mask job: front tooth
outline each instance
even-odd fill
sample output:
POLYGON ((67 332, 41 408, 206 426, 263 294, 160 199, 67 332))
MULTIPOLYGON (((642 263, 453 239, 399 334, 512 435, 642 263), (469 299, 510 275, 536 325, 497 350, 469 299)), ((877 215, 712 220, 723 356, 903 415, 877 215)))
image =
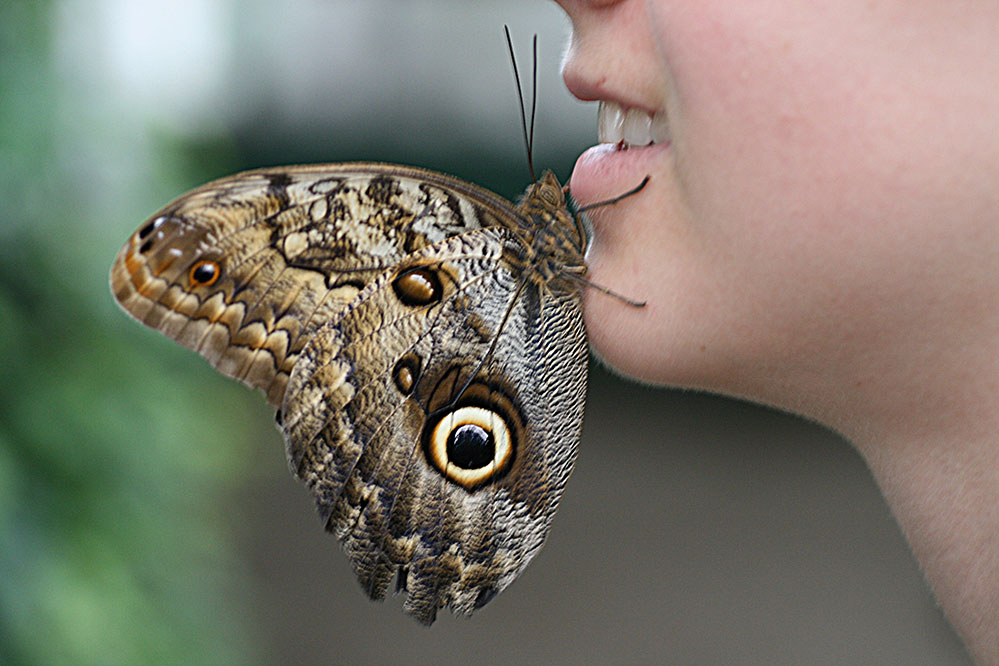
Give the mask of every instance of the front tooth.
POLYGON ((615 102, 605 101, 600 101, 598 108, 598 141, 601 143, 618 143, 624 138, 623 131, 624 112, 621 106, 615 102))
POLYGON ((634 108, 628 110, 625 116, 623 124, 623 138, 626 143, 630 145, 639 147, 647 145, 652 142, 652 118, 647 112, 634 108))
POLYGON ((657 144, 664 144, 670 142, 670 135, 667 115, 662 111, 657 111, 652 120, 651 130, 653 142, 657 144))

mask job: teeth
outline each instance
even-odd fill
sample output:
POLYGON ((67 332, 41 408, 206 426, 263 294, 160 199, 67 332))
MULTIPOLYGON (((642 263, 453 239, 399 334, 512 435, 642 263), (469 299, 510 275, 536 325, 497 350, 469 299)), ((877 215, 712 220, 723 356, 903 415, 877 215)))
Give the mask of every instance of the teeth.
POLYGON ((601 101, 598 110, 598 136, 601 143, 622 144, 622 147, 638 147, 653 144, 667 143, 669 139, 668 121, 665 114, 661 110, 653 115, 637 108, 625 109, 617 102, 601 101))
POLYGON ((620 105, 612 102, 606 102, 600 101, 598 108, 598 135, 600 143, 617 143, 623 140, 623 128, 625 117, 624 111, 620 105))
POLYGON ((671 138, 667 115, 662 111, 657 111, 652 120, 652 131, 653 143, 660 144, 669 143, 671 138))
POLYGON ((624 118, 623 129, 625 143, 634 146, 642 146, 650 144, 652 140, 651 128, 652 118, 649 114, 637 109, 633 108, 627 111, 624 118))

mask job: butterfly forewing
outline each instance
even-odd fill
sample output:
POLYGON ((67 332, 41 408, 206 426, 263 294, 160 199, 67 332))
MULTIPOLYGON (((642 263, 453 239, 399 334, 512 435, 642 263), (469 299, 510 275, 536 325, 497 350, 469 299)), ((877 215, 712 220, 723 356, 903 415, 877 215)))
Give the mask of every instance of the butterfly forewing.
POLYGON ((407 254, 455 234, 496 224, 513 210, 508 202, 484 189, 451 177, 416 168, 366 163, 260 169, 215 181, 173 200, 139 228, 120 251, 111 270, 111 289, 123 308, 138 319, 206 357, 219 370, 264 391, 272 404, 279 405, 294 359, 313 331, 353 300, 368 282, 407 254), (211 280, 201 281, 207 265, 218 271, 211 280))

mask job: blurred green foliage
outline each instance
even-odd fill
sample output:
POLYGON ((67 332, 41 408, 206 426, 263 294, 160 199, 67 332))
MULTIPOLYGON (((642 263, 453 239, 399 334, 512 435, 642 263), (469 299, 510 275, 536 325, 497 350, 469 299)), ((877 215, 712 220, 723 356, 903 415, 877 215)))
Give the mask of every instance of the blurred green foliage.
MULTIPOLYGON (((106 71, 110 51, 86 21, 123 7, 84 0, 41 0, 29 3, 0 3, 0 252, 0 664, 155 663, 241 663, 260 660, 246 570, 228 525, 240 516, 232 499, 237 488, 256 470, 246 454, 254 438, 278 439, 261 398, 214 372, 194 354, 131 321, 113 304, 107 272, 118 248, 149 214, 178 194, 219 175, 266 164, 353 159, 412 162, 412 154, 398 136, 380 131, 319 139, 314 132, 276 128, 265 115, 249 114, 240 127, 214 125, 201 136, 155 124, 106 71)), ((459 174, 515 198, 527 183, 527 169, 515 134, 509 138, 515 148, 500 154, 484 154, 463 141, 444 142, 421 154, 421 165, 459 174)), ((571 154, 554 161, 565 168, 571 154)))
POLYGON ((107 285, 107 271, 121 241, 156 207, 176 193, 230 167, 231 148, 224 142, 198 146, 128 125, 58 73, 53 54, 54 4, 36 2, 0 4, 0 183, 4 203, 0 215, 0 525, 0 663, 211 663, 251 661, 256 653, 238 608, 224 606, 241 598, 240 564, 232 553, 225 497, 252 468, 242 455, 247 439, 258 435, 266 413, 245 389, 210 372, 199 358, 136 326, 114 307, 107 285))

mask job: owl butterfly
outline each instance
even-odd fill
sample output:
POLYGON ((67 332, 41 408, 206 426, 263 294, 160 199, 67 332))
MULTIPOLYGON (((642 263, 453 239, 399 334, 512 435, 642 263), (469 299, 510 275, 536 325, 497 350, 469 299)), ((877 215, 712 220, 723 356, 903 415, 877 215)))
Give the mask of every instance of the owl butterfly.
POLYGON ((143 223, 119 252, 109 275, 114 297, 131 316, 203 355, 220 371, 263 391, 277 412, 292 471, 311 490, 326 528, 338 537, 366 593, 382 600, 394 578, 398 589, 406 591, 405 610, 427 625, 441 607, 470 615, 512 582, 542 546, 576 455, 584 408, 588 349, 580 310, 588 233, 567 209, 564 190, 550 172, 534 182, 516 207, 488 190, 447 175, 412 167, 372 162, 260 169, 213 181, 177 198, 143 223))

